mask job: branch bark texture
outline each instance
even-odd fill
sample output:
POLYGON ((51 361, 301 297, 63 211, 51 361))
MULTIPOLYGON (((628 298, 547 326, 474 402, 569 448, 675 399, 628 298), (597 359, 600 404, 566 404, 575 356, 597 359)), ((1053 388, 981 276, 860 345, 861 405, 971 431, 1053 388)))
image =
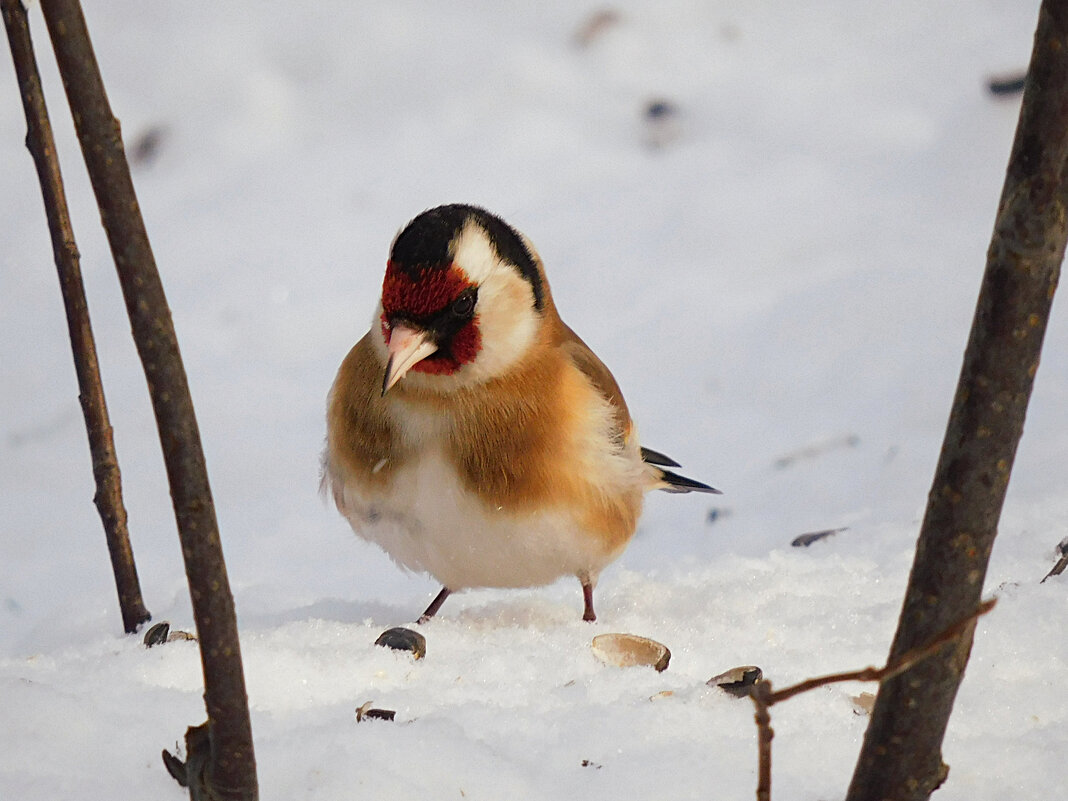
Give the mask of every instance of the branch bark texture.
MULTIPOLYGON (((893 662, 977 608, 1036 371, 1068 233, 1063 170, 1068 150, 1068 3, 1043 0, 1024 99, 963 366, 919 538, 902 612, 888 662, 893 662)), ((953 703, 970 654, 974 622, 960 639, 902 673, 883 680, 846 801, 917 801, 928 798, 944 779, 948 770, 941 759, 941 747, 953 703)))
POLYGON ((88 437, 96 489, 94 500, 104 528, 117 588, 124 630, 131 634, 152 617, 144 604, 128 532, 126 509, 123 502, 121 479, 80 268, 80 258, 71 224, 59 163, 28 26, 26 11, 20 0, 0 0, 28 127, 26 143, 34 161, 43 197, 67 320, 79 390, 79 397, 88 437))
POLYGON ((258 797, 253 747, 236 620, 197 423, 172 319, 134 190, 117 120, 112 113, 78 0, 43 0, 41 5, 75 123, 75 127, 116 266, 135 342, 145 372, 162 447, 190 589, 201 652, 212 753, 205 778, 215 798, 249 801, 258 797))

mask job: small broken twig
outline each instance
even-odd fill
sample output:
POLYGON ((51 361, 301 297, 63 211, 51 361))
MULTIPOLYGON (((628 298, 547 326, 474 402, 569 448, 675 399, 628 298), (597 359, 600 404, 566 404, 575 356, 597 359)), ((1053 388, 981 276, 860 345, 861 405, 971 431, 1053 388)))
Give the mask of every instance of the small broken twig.
POLYGON ((771 681, 765 680, 754 683, 749 693, 756 709, 754 717, 758 730, 758 785, 756 793, 757 801, 770 801, 771 773, 771 744, 774 734, 770 724, 770 707, 797 695, 829 684, 850 681, 883 681, 904 672, 919 662, 936 653, 944 646, 960 637, 977 618, 989 612, 996 605, 996 598, 981 603, 974 613, 945 629, 927 644, 909 651, 897 659, 881 668, 871 666, 863 669, 811 678, 777 691, 773 690, 771 681))

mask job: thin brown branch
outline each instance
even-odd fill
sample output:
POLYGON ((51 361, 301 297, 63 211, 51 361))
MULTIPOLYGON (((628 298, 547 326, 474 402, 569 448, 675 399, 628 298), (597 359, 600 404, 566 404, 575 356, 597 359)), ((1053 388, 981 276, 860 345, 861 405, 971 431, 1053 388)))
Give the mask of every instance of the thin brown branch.
POLYGON ((144 605, 128 531, 126 510, 123 501, 121 479, 80 268, 79 254, 73 232, 54 140, 28 26, 26 11, 19 0, 0 0, 3 16, 27 121, 26 143, 35 164, 42 193, 65 310, 79 389, 79 397, 88 437, 96 489, 94 500, 103 525, 114 574, 125 632, 132 633, 152 616, 144 605))
POLYGON ((945 629, 929 642, 904 654, 899 658, 881 668, 872 667, 808 679, 775 692, 769 680, 758 681, 751 689, 750 696, 756 709, 754 717, 758 730, 758 784, 756 794, 757 801, 771 801, 771 744, 775 733, 771 727, 770 707, 805 692, 834 683, 849 681, 882 681, 897 675, 938 652, 942 647, 959 638, 973 625, 977 618, 989 612, 996 605, 996 598, 981 603, 973 613, 945 629))
POLYGON ((205 780, 214 798, 250 801, 258 797, 253 746, 236 619, 197 422, 172 320, 133 186, 118 123, 111 110, 80 5, 77 0, 42 0, 42 7, 83 154, 118 273, 136 346, 145 372, 162 447, 188 579, 200 647, 210 731, 211 757, 205 769, 205 780))
POLYGON ((768 701, 769 706, 786 700, 798 694, 830 684, 848 681, 883 681, 893 677, 911 668, 919 662, 931 656, 951 641, 955 641, 977 618, 988 613, 996 605, 996 599, 991 599, 981 603, 975 612, 947 628, 928 643, 909 651, 880 668, 872 666, 863 669, 808 679, 770 694, 768 701))

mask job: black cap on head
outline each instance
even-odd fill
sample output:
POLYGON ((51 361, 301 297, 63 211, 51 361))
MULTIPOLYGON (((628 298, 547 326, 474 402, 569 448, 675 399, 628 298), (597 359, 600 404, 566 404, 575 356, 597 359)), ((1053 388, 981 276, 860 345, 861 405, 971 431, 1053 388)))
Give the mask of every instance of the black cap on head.
POLYGON ((450 245, 468 220, 472 220, 485 231, 490 242, 499 257, 513 264, 532 287, 536 310, 542 308, 544 298, 541 278, 533 258, 519 234, 500 218, 479 207, 463 204, 448 204, 431 209, 415 217, 396 238, 391 251, 391 262, 415 279, 424 269, 446 266, 451 260, 450 245))

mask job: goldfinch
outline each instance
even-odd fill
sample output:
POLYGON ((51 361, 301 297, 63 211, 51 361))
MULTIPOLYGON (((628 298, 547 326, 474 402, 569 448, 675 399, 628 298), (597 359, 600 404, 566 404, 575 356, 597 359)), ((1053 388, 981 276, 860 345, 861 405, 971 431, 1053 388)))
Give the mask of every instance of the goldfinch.
POLYGON ((668 471, 678 463, 641 446, 617 382, 604 364, 557 315, 541 260, 529 240, 498 217, 475 206, 455 204, 430 209, 407 223, 391 244, 381 296, 370 331, 346 355, 329 394, 322 484, 358 535, 380 546, 402 568, 429 573, 444 586, 418 621, 431 619, 451 592, 478 587, 512 588, 545 585, 570 574, 581 582, 584 600, 583 620, 596 620, 592 594, 601 570, 620 555, 635 531, 646 490, 717 492, 714 488, 668 471))

